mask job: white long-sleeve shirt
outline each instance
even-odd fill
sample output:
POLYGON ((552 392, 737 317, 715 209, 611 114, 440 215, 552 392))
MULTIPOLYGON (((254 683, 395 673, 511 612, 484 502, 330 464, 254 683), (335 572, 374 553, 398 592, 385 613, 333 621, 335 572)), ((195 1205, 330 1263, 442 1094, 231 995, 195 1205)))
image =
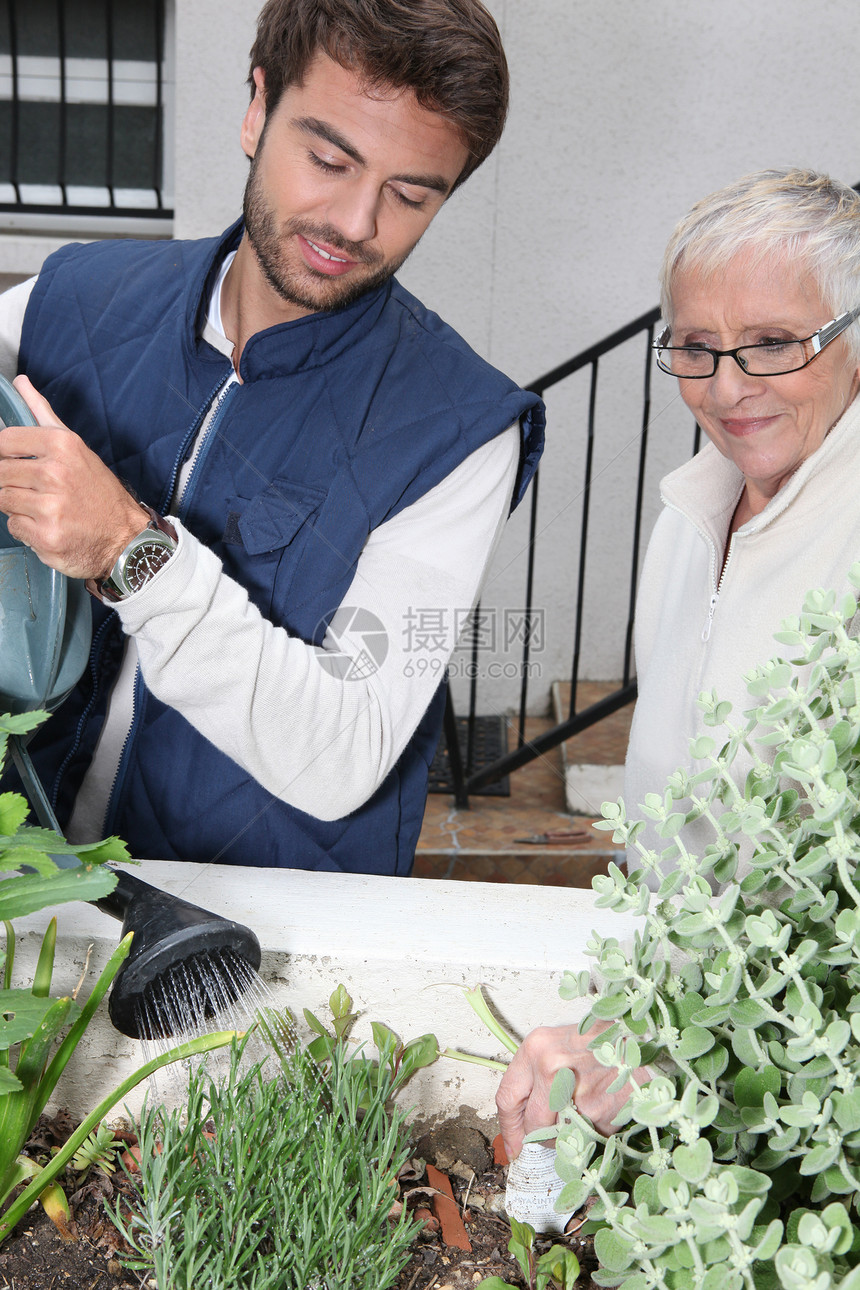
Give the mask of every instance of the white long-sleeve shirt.
MULTIPOLYGON (((281 800, 326 820, 349 814, 371 796, 403 751, 441 680, 467 612, 474 604, 508 514, 519 461, 520 431, 516 425, 474 452, 438 486, 369 535, 351 586, 320 650, 265 620, 239 584, 224 575, 219 559, 175 520, 180 540, 176 554, 148 584, 115 607, 128 639, 124 667, 112 693, 107 719, 67 831, 79 843, 101 837, 107 802, 131 719, 134 673, 139 665, 148 688, 281 800), (350 609, 362 609, 379 621, 382 631, 342 630, 350 609), (433 632, 414 631, 421 618, 433 622, 433 632)), ((0 370, 11 379, 16 372, 22 322, 33 280, 0 295, 0 370)), ((214 297, 205 337, 229 353, 230 343, 218 337, 220 314, 214 297)), ((193 468, 192 462, 178 482, 175 506, 193 468)))

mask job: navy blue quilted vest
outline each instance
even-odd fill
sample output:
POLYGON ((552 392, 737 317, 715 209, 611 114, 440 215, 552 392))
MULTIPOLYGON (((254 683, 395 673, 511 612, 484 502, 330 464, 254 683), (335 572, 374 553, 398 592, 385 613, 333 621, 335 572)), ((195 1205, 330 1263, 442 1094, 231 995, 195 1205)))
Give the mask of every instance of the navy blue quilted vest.
MULTIPOLYGON (((450 328, 393 281, 344 310, 314 315, 258 333, 247 345, 241 360, 242 385, 232 387, 214 434, 208 437, 179 514, 189 531, 214 551, 268 619, 317 645, 353 578, 356 561, 371 530, 426 493, 479 446, 522 417, 523 449, 517 501, 534 471, 543 441, 540 402, 478 358, 450 328)), ((199 338, 200 321, 218 265, 242 232, 238 225, 219 240, 147 243, 119 241, 64 248, 46 262, 26 311, 19 365, 58 413, 145 501, 165 510, 179 470, 216 391, 231 371, 228 359, 199 338)), ((133 726, 111 797, 104 832, 120 834, 139 857, 406 875, 410 872, 425 803, 427 774, 441 725, 441 691, 387 780, 362 808, 337 822, 322 822, 277 800, 152 694, 139 677, 133 726)), ((90 672, 33 741, 34 761, 64 826, 98 738, 123 642, 117 615, 94 603, 94 641, 90 672)))

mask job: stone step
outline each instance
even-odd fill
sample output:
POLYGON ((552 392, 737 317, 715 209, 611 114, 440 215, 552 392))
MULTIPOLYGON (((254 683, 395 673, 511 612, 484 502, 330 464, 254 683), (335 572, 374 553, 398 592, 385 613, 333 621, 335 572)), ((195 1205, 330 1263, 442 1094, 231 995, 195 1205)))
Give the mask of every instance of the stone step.
MULTIPOLYGON (((432 793, 428 800, 413 872, 419 878, 511 884, 589 888, 594 875, 605 872, 609 861, 618 857, 610 835, 592 829, 589 816, 567 814, 565 807, 565 776, 559 748, 552 749, 510 775, 509 796, 471 796, 469 809, 457 809, 449 795, 432 793), (552 834, 553 840, 544 844, 521 840, 552 834)), ((525 739, 536 739, 556 723, 550 716, 528 718, 525 739)), ((508 734, 511 747, 516 737, 515 722, 508 734)))
MULTIPOLYGON (((595 816, 599 814, 603 802, 616 800, 623 793, 623 766, 634 705, 628 705, 561 745, 561 760, 565 784, 565 801, 567 810, 575 815, 595 816)), ((577 689, 577 710, 581 711, 619 688, 620 681, 587 682, 579 681, 577 689)), ((570 710, 571 682, 554 682, 551 689, 554 720, 559 723, 567 719, 570 710)))

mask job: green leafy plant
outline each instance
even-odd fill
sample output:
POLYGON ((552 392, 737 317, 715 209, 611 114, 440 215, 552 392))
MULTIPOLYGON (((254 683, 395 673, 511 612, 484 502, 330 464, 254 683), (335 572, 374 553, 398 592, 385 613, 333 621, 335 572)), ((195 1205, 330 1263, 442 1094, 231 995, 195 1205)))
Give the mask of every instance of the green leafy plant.
MULTIPOLYGON (((429 1033, 405 1043, 389 1028, 382 1023, 371 1022, 371 1033, 380 1058, 371 1058, 360 1051, 353 1060, 366 1063, 372 1078, 374 1071, 392 1094, 412 1077, 416 1071, 433 1063, 440 1054, 437 1038, 429 1033)), ((353 1001, 344 984, 339 984, 327 1001, 333 1018, 330 1029, 309 1009, 303 1009, 305 1020, 316 1036, 307 1046, 308 1055, 320 1065, 332 1060, 336 1052, 349 1038, 354 1023, 358 1015, 352 1011, 353 1001)), ((279 1035, 269 1032, 270 1039, 282 1047, 286 1036, 282 1027, 279 1035)))
MULTIPOLYGON (((86 1133, 74 1135, 45 1167, 20 1153, 75 1049, 129 951, 132 935, 125 938, 113 953, 84 1002, 73 996, 51 996, 57 933, 57 919, 49 920, 31 982, 15 987, 15 935, 11 920, 62 902, 97 899, 113 890, 118 877, 104 862, 129 860, 125 845, 115 838, 85 846, 71 846, 51 830, 27 825, 28 806, 21 794, 0 793, 0 872, 14 874, 0 881, 0 916, 4 921, 6 938, 0 1006, 0 1212, 22 1182, 27 1186, 0 1216, 0 1243, 37 1198, 62 1230, 70 1214, 57 1179, 65 1165, 98 1122, 126 1092, 149 1073, 174 1059, 171 1054, 142 1068, 85 1121, 86 1133), (76 855, 82 863, 73 868, 58 867, 53 856, 76 855)), ((4 761, 10 735, 24 735, 48 716, 45 712, 37 712, 14 716, 0 715, 0 769, 4 761)), ((222 1034, 217 1042, 224 1045, 231 1036, 222 1034)))
MULTIPOLYGON (((94 844, 72 846, 51 830, 25 824, 30 810, 24 797, 16 793, 0 793, 0 872, 15 873, 0 884, 0 919, 6 922, 67 901, 99 899, 110 892, 116 884, 116 875, 102 866, 107 861, 128 861, 126 846, 115 838, 94 844), (83 863, 73 868, 60 868, 52 858, 57 855, 71 855, 79 857, 83 863)), ((4 766, 10 735, 23 735, 37 727, 49 715, 43 711, 14 715, 0 715, 0 771, 4 766)))
POLYGON ((176 1046, 141 1066, 111 1091, 82 1122, 47 1164, 24 1174, 21 1181, 28 1176, 32 1179, 0 1216, 0 1244, 5 1239, 35 1201, 41 1199, 46 1189, 53 1186, 60 1175, 102 1119, 138 1085, 166 1066, 176 1062, 184 1062, 230 1043, 237 1037, 235 1030, 213 1033, 176 1046))
MULTIPOLYGON (((531 1137, 557 1137, 556 1167, 565 1184, 556 1208, 569 1211, 596 1197, 585 1231, 595 1230, 599 1285, 645 1290, 860 1290, 860 1242, 855 1217, 860 1199, 860 643, 848 633, 857 610, 856 597, 815 591, 775 637, 790 655, 761 665, 746 678, 752 705, 739 719, 713 693, 699 698, 705 723, 715 731, 690 745, 701 770, 673 774, 664 794, 648 794, 642 808, 666 847, 659 852, 642 841, 643 821, 628 821, 622 802, 604 805, 605 828, 638 856, 638 868, 627 877, 616 866, 593 882, 600 906, 643 916, 631 948, 595 935, 587 948, 598 963, 600 983, 581 1028, 600 1020, 610 1025, 591 1045, 599 1063, 617 1072, 612 1089, 629 1092, 614 1135, 605 1139, 574 1109, 572 1072, 561 1072, 552 1089, 560 1123, 531 1137), (685 828, 692 820, 705 821, 714 839, 697 855, 685 843, 685 828), (731 771, 741 749, 753 766, 739 786, 731 771), (632 1072, 643 1063, 656 1071, 650 1082, 638 1088, 632 1072)), ((569 999, 589 992, 589 973, 567 974, 561 993, 569 999)), ((860 587, 860 564, 850 574, 852 587, 860 587)))
MULTIPOLYGON (((561 1290, 573 1290, 580 1271, 579 1263, 573 1252, 563 1245, 556 1244, 539 1257, 534 1253, 535 1230, 529 1225, 511 1218, 512 1237, 507 1248, 516 1259, 522 1271, 529 1290, 545 1290, 549 1287, 557 1287, 561 1290)), ((517 1290, 517 1288, 493 1275, 481 1281, 476 1290, 517 1290)))
MULTIPOLYGON (((383 1035, 378 1062, 350 1053, 343 1035, 325 1050, 325 1074, 311 1054, 293 1042, 294 1031, 269 1015, 265 1028, 271 1037, 287 1036, 278 1046, 278 1060, 243 1068, 241 1044, 233 1047, 228 1077, 216 1080, 202 1068, 190 1076, 187 1107, 176 1111, 145 1107, 137 1130, 141 1149, 139 1200, 130 1216, 114 1211, 112 1218, 136 1254, 130 1265, 153 1275, 160 1290, 272 1290, 386 1290, 403 1266, 417 1226, 404 1207, 396 1219, 388 1218, 396 1197, 396 1174, 408 1156, 403 1113, 388 1105, 404 1068, 395 1069, 397 1042, 391 1031, 383 1035)), ((352 1007, 341 996, 336 1000, 341 1020, 352 1007)))
MULTIPOLYGON (((51 993, 57 926, 55 918, 49 921, 31 983, 14 987, 15 937, 11 920, 56 903, 79 899, 92 900, 109 893, 116 884, 116 874, 102 866, 106 860, 128 859, 125 847, 115 839, 87 847, 73 848, 52 831, 27 825, 28 805, 21 795, 9 792, 0 795, 0 871, 15 874, 0 882, 0 915, 4 920, 6 939, 0 1007, 0 1208, 18 1184, 40 1173, 34 1163, 19 1154, 94 1012, 129 950, 125 942, 117 949, 83 1005, 71 996, 56 998, 51 993), (82 863, 73 869, 61 869, 52 857, 61 854, 79 855, 82 863)), ((21 735, 34 728, 48 714, 30 713, 16 716, 0 715, 0 768, 4 760, 10 735, 21 735)), ((50 1203, 56 1192, 48 1193, 46 1198, 50 1203)))

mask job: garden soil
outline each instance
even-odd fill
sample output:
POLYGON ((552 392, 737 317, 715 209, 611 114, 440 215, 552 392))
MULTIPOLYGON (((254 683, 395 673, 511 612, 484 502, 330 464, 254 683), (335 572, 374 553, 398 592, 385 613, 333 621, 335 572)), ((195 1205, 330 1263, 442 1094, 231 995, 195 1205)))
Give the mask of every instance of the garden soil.
MULTIPOLYGON (((521 1290, 528 1287, 516 1262, 506 1250, 511 1231, 502 1211, 505 1181, 505 1166, 494 1162, 492 1148, 474 1127, 456 1122, 419 1137, 414 1146, 415 1157, 400 1174, 401 1203, 422 1212, 425 1224, 392 1290, 474 1290, 483 1278, 495 1275, 521 1290), (431 1166, 435 1165, 452 1188, 453 1206, 464 1222, 458 1234, 445 1219, 445 1206, 439 1197, 448 1188, 431 1166)), ((75 1182, 66 1182, 72 1216, 68 1240, 63 1238, 37 1205, 0 1247, 0 1290, 151 1290, 155 1282, 122 1266, 126 1248, 105 1212, 105 1203, 114 1206, 130 1193, 132 1184, 121 1170, 109 1176, 96 1169, 75 1191, 75 1182)), ((66 1139, 75 1125, 65 1112, 42 1118, 27 1147, 27 1153, 43 1159, 66 1139)), ((596 1268, 592 1242, 571 1232, 562 1239, 576 1254, 582 1267, 576 1290, 597 1290, 589 1273, 596 1268)), ((554 1242, 540 1240, 535 1247, 538 1255, 554 1242)))

